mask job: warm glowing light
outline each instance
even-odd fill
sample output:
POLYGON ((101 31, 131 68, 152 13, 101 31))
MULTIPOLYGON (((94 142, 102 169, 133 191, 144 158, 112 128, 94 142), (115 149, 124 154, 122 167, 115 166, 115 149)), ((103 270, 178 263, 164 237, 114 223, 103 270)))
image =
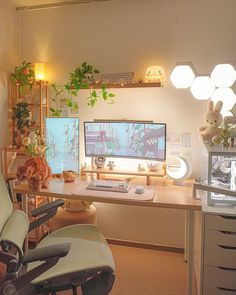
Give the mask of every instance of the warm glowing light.
POLYGON ((146 71, 145 80, 145 82, 159 82, 163 83, 165 80, 165 76, 164 69, 160 66, 149 66, 146 71))
POLYGON ((190 87, 195 77, 195 75, 193 71, 190 66, 186 65, 177 65, 173 70, 170 76, 170 79, 173 84, 176 88, 182 88, 182 89, 190 87))
POLYGON ((170 165, 172 164, 167 165, 166 171, 168 176, 173 179, 176 180, 182 180, 186 179, 191 175, 192 171, 192 167, 190 163, 186 158, 182 157, 176 157, 176 159, 178 163, 177 165, 170 165))
POLYGON ((211 97, 215 90, 215 86, 212 80, 207 76, 199 76, 195 78, 190 88, 192 94, 196 99, 203 100, 209 99, 211 97))
POLYGON ((236 102, 236 97, 234 91, 230 88, 218 88, 214 93, 212 96, 211 100, 215 102, 219 101, 220 99, 223 103, 222 112, 223 110, 223 112, 231 110, 236 102))
POLYGON ((34 68, 35 74, 35 78, 37 81, 41 80, 45 80, 45 63, 35 63, 34 68))
POLYGON ((232 65, 228 64, 219 64, 217 65, 216 65, 211 74, 211 78, 214 83, 217 87, 231 87, 235 81, 236 77, 236 73, 234 68, 232 65))

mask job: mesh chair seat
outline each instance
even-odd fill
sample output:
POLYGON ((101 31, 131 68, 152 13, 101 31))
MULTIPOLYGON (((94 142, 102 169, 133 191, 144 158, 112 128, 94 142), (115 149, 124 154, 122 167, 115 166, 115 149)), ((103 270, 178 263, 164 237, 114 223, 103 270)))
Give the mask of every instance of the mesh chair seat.
MULTIPOLYGON (((44 285, 44 287, 50 287, 50 285, 64 285, 74 280, 79 281, 85 281, 97 272, 102 270, 111 273, 115 272, 115 266, 113 258, 108 245, 101 233, 95 225, 86 225, 73 225, 57 230, 46 237, 39 243, 37 247, 43 247, 64 242, 71 242, 71 248, 67 256, 59 260, 59 262, 53 267, 32 281, 32 284, 37 285, 44 285)), ((28 265, 28 270, 29 270, 39 265, 39 262, 35 262, 28 265)))

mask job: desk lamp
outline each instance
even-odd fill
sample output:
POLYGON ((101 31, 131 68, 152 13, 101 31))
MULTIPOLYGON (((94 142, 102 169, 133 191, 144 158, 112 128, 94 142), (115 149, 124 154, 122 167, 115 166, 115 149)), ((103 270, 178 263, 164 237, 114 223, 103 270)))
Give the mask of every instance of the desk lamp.
POLYGON ((176 159, 178 163, 178 164, 175 165, 171 164, 167 164, 166 171, 167 175, 172 179, 174 180, 174 184, 179 185, 184 185, 184 183, 183 181, 189 177, 191 175, 192 171, 192 166, 190 162, 190 161, 183 157, 178 156, 176 159))

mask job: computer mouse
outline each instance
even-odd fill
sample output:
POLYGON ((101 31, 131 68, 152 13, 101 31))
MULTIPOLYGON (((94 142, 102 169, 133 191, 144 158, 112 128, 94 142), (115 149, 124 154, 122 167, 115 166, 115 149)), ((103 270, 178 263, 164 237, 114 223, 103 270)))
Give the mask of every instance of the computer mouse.
POLYGON ((140 194, 144 193, 144 187, 140 186, 136 186, 135 191, 136 194, 140 194))

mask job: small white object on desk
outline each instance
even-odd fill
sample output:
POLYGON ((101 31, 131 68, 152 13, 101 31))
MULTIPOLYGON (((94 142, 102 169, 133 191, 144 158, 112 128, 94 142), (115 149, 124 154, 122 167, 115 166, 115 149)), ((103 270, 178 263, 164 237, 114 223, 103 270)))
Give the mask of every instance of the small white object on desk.
POLYGON ((135 191, 136 194, 140 194, 144 193, 145 190, 144 187, 140 186, 136 186, 135 191))

